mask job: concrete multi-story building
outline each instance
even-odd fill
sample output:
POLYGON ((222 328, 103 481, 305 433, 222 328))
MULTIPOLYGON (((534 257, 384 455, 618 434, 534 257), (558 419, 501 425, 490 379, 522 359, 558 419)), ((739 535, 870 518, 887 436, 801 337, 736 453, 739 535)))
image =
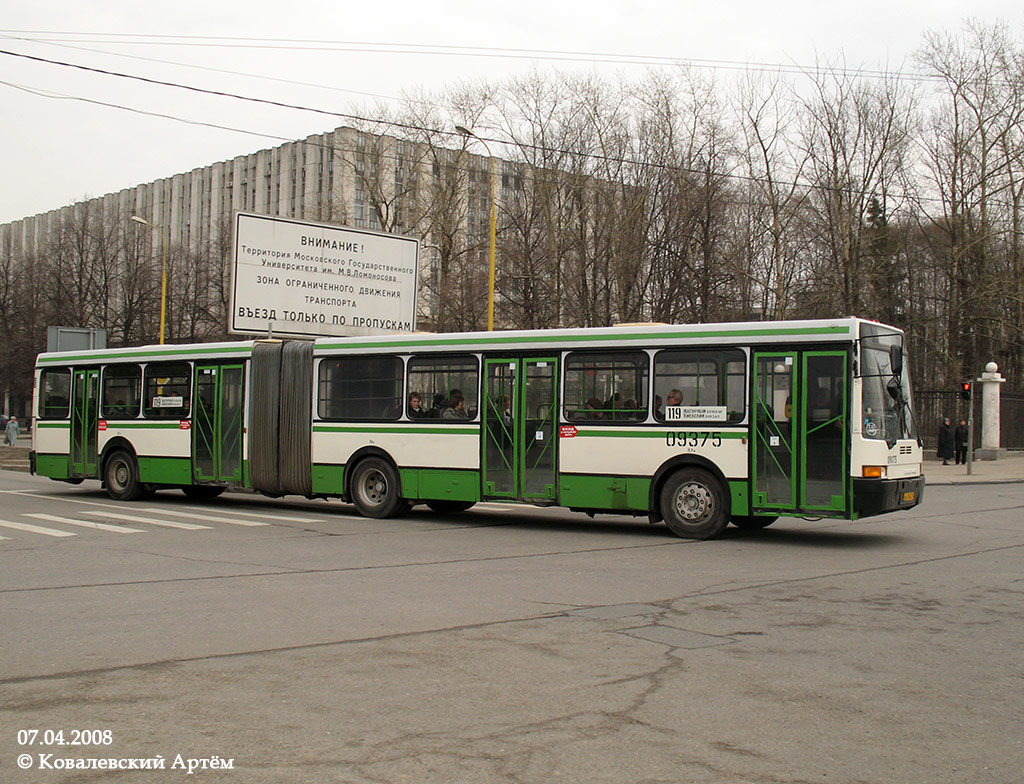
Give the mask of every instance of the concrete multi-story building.
MULTIPOLYGON (((331 223, 417 236, 422 240, 421 269, 427 296, 420 296, 421 310, 429 318, 431 280, 435 281, 444 243, 431 239, 438 226, 438 207, 433 200, 441 191, 456 192, 456 199, 446 198, 442 207, 450 212, 442 218, 462 236, 460 255, 476 264, 483 260, 490 203, 489 161, 486 156, 472 154, 429 141, 415 142, 341 126, 333 131, 248 154, 0 225, 0 253, 27 259, 45 257, 61 225, 74 218, 76 210, 126 221, 135 214, 162 228, 172 249, 206 255, 212 263, 222 264, 230 243, 232 214, 236 210, 331 223)), ((506 185, 496 198, 508 197, 513 178, 507 165, 500 171, 506 185)), ((146 237, 146 242, 159 242, 156 237, 146 237)))

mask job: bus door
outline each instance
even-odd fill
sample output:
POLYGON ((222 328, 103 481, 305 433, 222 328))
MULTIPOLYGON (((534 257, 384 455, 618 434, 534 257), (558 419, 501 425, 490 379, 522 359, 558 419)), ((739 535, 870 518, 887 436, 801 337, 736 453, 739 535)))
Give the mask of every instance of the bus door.
POLYGON ((845 351, 790 351, 786 352, 756 352, 754 356, 753 433, 751 442, 752 512, 783 514, 789 512, 841 512, 847 509, 848 400, 847 355, 845 351))
POLYGON ((192 427, 193 459, 193 475, 197 481, 241 484, 243 480, 242 463, 242 449, 244 402, 244 365, 196 365, 192 427))
POLYGON ((70 475, 75 476, 98 477, 98 442, 99 369, 94 369, 74 370, 72 398, 70 448, 70 475))
POLYGON ((556 358, 509 358, 485 360, 485 376, 483 410, 482 494, 483 498, 520 500, 535 503, 555 503, 557 498, 557 483, 556 479, 558 362, 556 358))

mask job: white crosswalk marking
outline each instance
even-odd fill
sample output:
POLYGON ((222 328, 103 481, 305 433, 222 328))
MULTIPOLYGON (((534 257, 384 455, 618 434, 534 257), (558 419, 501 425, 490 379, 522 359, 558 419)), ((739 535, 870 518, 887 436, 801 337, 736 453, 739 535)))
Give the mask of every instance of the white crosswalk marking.
POLYGON ((130 522, 143 523, 185 530, 200 530, 204 529, 209 530, 210 526, 161 520, 145 517, 121 514, 99 510, 85 510, 85 514, 116 519, 123 519, 130 522))
POLYGON ((42 513, 26 513, 26 517, 88 528, 115 533, 130 533, 145 532, 141 529, 136 529, 125 526, 116 526, 90 521, 77 520, 59 516, 42 513))
POLYGON ((266 526, 270 523, 234 519, 221 516, 203 514, 192 512, 186 512, 162 508, 147 508, 140 511, 151 513, 164 514, 194 519, 225 523, 242 526, 266 526))
POLYGON ((0 526, 32 533, 41 534, 54 537, 69 537, 77 535, 74 533, 23 523, 0 520, 0 526))
MULTIPOLYGON (((278 514, 270 514, 245 511, 231 511, 230 514, 237 514, 260 519, 268 519, 276 522, 301 523, 310 523, 321 522, 321 520, 309 518, 298 518, 292 517, 286 514, 285 510, 278 514)), ((184 506, 180 508, 190 511, 199 512, 207 512, 211 510, 204 507, 190 507, 184 506)))

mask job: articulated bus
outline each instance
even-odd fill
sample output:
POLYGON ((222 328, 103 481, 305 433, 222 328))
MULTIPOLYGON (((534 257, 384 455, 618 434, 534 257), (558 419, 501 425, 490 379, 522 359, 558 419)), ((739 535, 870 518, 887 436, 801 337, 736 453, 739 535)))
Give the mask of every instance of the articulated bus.
POLYGON ((420 502, 441 513, 462 512, 481 500, 565 507, 591 515, 605 513, 645 516, 685 538, 717 536, 730 522, 742 528, 763 528, 782 516, 852 519, 915 507, 922 499, 924 480, 902 332, 875 322, 848 319, 436 334, 156 346, 40 354, 35 375, 32 472, 71 483, 98 478, 115 500, 135 500, 162 489, 179 488, 192 499, 212 498, 227 489, 246 489, 272 496, 340 497, 373 519, 397 516, 420 502))

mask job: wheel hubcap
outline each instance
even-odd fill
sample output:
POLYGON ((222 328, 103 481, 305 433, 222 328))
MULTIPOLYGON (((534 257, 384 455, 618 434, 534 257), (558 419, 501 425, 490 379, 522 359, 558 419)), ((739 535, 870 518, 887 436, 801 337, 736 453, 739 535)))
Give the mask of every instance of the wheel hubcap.
POLYGON ((372 505, 380 505, 386 499, 387 493, 387 482, 385 477, 379 471, 372 471, 367 474, 363 482, 365 500, 372 505))
POLYGON ((702 523, 711 517, 714 511, 714 499, 709 489, 701 484, 689 483, 680 487, 675 500, 675 508, 679 517, 689 523, 702 523))

